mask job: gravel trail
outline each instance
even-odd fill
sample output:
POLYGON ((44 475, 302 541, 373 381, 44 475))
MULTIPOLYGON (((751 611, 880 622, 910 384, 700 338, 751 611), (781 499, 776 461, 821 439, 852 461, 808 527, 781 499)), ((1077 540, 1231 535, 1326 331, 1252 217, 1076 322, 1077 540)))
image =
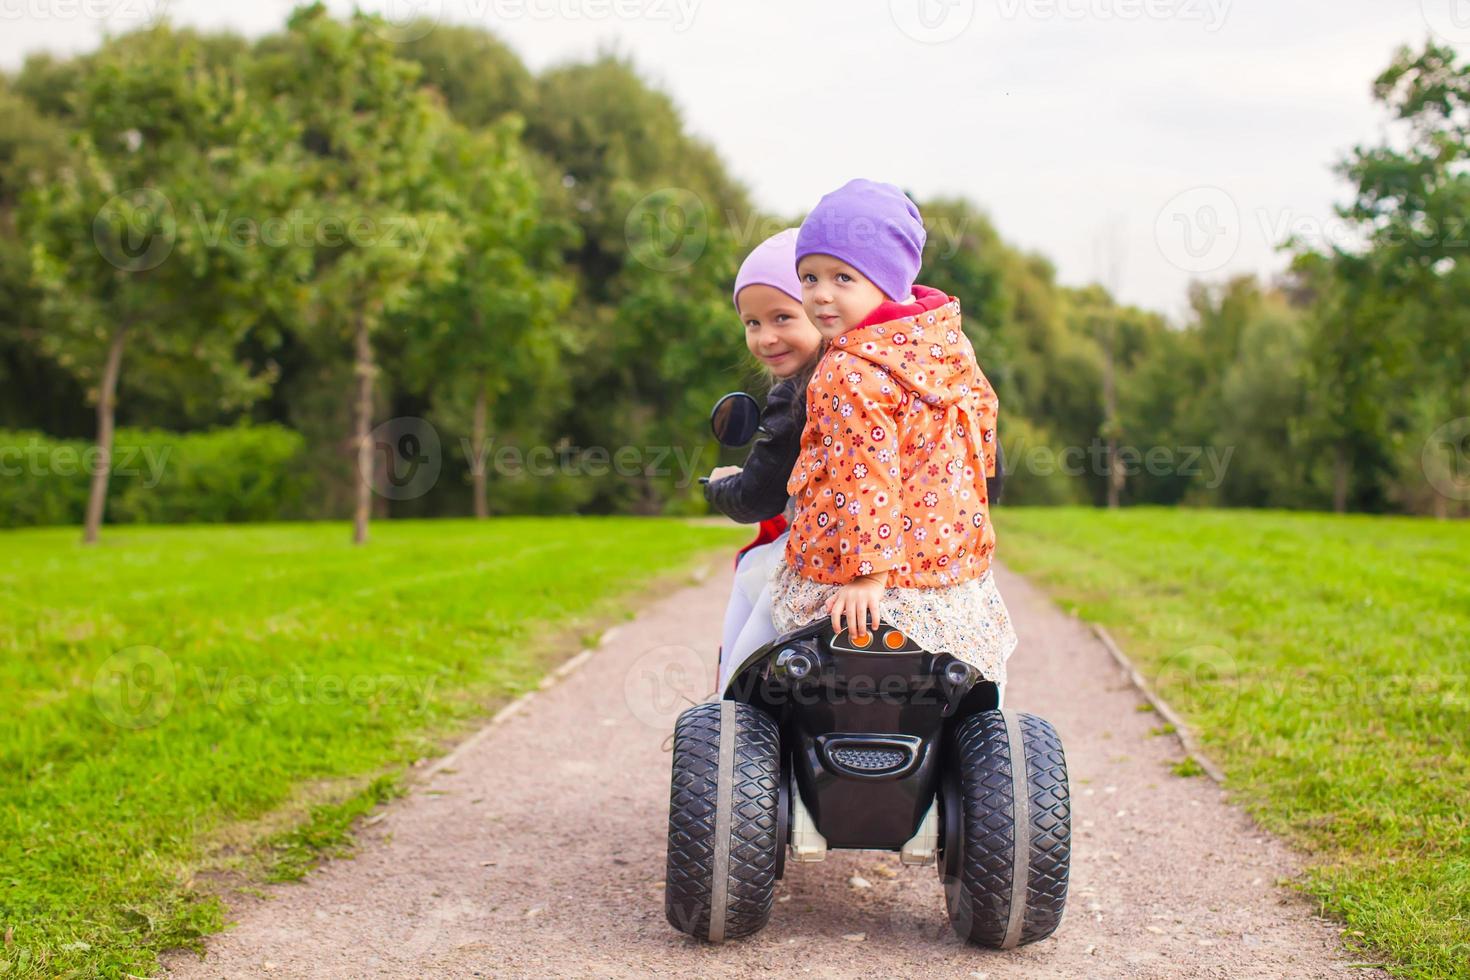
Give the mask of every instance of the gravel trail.
POLYGON ((755 937, 709 948, 676 932, 663 921, 662 886, 670 761, 668 738, 684 692, 696 698, 713 686, 714 648, 729 581, 727 565, 704 582, 663 597, 621 628, 575 671, 460 748, 360 834, 356 857, 329 862, 299 883, 270 887, 268 900, 246 899, 233 907, 234 927, 209 939, 206 959, 179 950, 164 957, 170 977, 768 977, 1222 977, 1355 977, 1332 924, 1315 918, 1307 901, 1276 883, 1296 870, 1296 856, 1226 803, 1222 790, 1203 778, 1176 778, 1167 767, 1181 756, 1174 739, 1149 735, 1158 716, 1137 711, 1138 697, 1095 636, 1023 579, 1001 567, 996 573, 1023 642, 1012 658, 1007 704, 1051 719, 1066 745, 1074 799, 1074 852, 1068 912, 1052 939, 1006 953, 959 944, 946 925, 935 869, 900 867, 896 855, 836 851, 821 865, 788 864, 769 927, 755 937))

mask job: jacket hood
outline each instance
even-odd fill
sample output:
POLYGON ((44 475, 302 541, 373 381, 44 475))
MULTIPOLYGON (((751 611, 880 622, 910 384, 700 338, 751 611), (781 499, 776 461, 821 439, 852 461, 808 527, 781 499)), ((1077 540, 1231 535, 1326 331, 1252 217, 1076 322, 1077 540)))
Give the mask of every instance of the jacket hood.
POLYGON ((875 309, 859 326, 835 339, 831 346, 879 366, 929 405, 944 406, 955 404, 985 382, 979 375, 973 348, 963 332, 958 300, 939 290, 916 284, 913 288, 915 303, 886 302, 875 309))

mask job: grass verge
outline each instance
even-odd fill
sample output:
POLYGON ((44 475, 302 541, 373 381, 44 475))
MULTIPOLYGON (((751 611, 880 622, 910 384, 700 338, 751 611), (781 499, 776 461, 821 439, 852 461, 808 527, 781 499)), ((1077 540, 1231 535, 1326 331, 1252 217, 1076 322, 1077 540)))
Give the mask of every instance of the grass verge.
POLYGON ((1234 796, 1267 828, 1282 835, 1313 856, 1302 887, 1345 924, 1344 939, 1397 975, 1416 978, 1470 977, 1470 620, 1470 524, 1404 518, 1207 510, 997 509, 1001 558, 1049 590, 1065 608, 1107 627, 1160 692, 1196 729, 1205 752, 1222 765, 1234 796))
POLYGON ((102 547, 82 549, 72 528, 6 532, 0 557, 0 922, 0 977, 150 975, 163 948, 193 945, 223 925, 223 902, 205 880, 221 868, 254 880, 298 877, 321 853, 342 847, 353 819, 399 790, 399 778, 414 761, 436 753, 494 706, 531 688, 601 620, 627 613, 639 589, 743 538, 741 531, 674 520, 557 518, 378 523, 370 546, 354 549, 342 524, 108 528, 102 547))

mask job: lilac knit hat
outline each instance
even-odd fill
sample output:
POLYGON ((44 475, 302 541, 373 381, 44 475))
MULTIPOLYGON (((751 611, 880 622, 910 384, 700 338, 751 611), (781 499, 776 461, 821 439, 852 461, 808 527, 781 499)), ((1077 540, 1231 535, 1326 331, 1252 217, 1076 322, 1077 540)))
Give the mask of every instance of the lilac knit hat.
POLYGON ((772 287, 788 295, 799 304, 801 303, 801 287, 795 270, 796 260, 794 255, 797 237, 797 228, 788 228, 770 237, 751 251, 742 264, 737 275, 732 296, 738 313, 738 297, 741 290, 750 285, 760 284, 772 287))
POLYGON ((856 178, 822 198, 801 224, 796 243, 796 261, 810 254, 828 254, 854 267, 882 290, 891 301, 907 298, 920 268, 926 234, 917 206, 895 185, 856 178))

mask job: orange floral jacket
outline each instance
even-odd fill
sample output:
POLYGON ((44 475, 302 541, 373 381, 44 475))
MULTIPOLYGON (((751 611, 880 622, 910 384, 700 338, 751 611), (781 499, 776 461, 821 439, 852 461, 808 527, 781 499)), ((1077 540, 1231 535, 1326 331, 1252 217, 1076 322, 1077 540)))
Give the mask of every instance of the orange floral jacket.
POLYGON ((786 562, 802 576, 822 583, 845 584, 858 576, 887 571, 886 587, 946 587, 982 576, 989 566, 996 539, 989 519, 985 477, 994 475, 998 398, 979 368, 973 347, 961 328, 959 301, 935 289, 916 284, 914 304, 884 303, 857 327, 833 341, 811 378, 800 455, 787 485, 797 507, 786 549, 786 562))

